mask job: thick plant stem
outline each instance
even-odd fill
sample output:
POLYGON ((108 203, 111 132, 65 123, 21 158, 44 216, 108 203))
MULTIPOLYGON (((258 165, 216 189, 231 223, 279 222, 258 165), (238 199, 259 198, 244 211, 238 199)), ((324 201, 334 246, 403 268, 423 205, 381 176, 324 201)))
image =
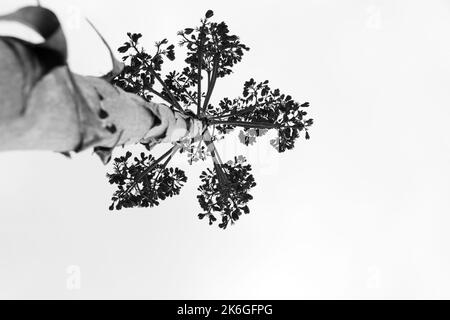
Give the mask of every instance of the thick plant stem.
POLYGON ((164 138, 164 142, 174 142, 196 134, 192 130, 195 120, 182 115, 163 104, 148 102, 134 94, 128 93, 112 85, 100 78, 72 74, 67 66, 56 67, 48 72, 27 91, 24 90, 29 84, 35 70, 22 65, 24 56, 32 62, 35 58, 30 51, 17 45, 13 47, 0 37, 0 151, 9 150, 45 150, 61 152, 79 151, 91 147, 113 148, 118 145, 131 144, 164 138), (84 136, 80 138, 80 132, 84 132, 84 136))

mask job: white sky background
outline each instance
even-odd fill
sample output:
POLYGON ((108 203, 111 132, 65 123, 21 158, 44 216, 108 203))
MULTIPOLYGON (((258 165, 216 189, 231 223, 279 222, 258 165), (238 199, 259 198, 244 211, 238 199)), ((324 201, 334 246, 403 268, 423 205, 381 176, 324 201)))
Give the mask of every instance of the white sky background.
MULTIPOLYGON (((223 148, 222 158, 230 159, 236 149, 252 163, 258 185, 252 193, 255 198, 250 204, 251 212, 226 232, 198 220, 199 207, 196 198, 199 172, 205 165, 189 166, 183 156, 174 162, 186 170, 189 179, 180 196, 165 201, 158 208, 123 210, 112 214, 108 210, 112 190, 105 177, 107 170, 89 151, 68 160, 56 153, 0 153, 0 298, 130 298, 171 299, 266 298, 450 298, 450 131, 448 125, 450 118, 450 1, 440 1, 174 1, 57 1, 43 0, 43 4, 55 11, 63 22, 70 49, 70 63, 74 72, 99 75, 108 70, 110 62, 105 48, 84 20, 88 16, 115 49, 123 43, 127 31, 144 33, 143 44, 150 48, 153 42, 165 38, 177 43, 176 31, 196 25, 207 9, 214 9, 216 20, 224 20, 251 50, 230 77, 218 81, 215 98, 240 96, 243 83, 251 77, 261 81, 269 79, 272 85, 292 95, 298 102, 311 102, 310 114, 315 120, 309 141, 300 140, 293 151, 278 155, 268 144, 246 149, 233 140, 223 148), (81 287, 77 291, 67 289, 68 267, 73 265, 81 269, 81 287)), ((1 11, 5 13, 34 1, 2 0, 1 11)))

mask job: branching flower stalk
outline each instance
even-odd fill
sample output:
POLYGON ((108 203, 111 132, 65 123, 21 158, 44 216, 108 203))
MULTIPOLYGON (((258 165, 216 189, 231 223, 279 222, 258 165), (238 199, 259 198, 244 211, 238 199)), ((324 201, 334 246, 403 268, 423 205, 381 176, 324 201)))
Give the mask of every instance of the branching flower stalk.
MULTIPOLYGON (((251 172, 251 167, 241 155, 224 164, 214 143, 219 135, 226 136, 237 128, 242 128, 239 136, 245 145, 251 144, 260 136, 271 130, 278 131, 278 136, 270 142, 280 153, 292 148, 301 131, 305 131, 305 137, 309 138, 307 131, 312 124, 312 119, 305 119, 308 103, 298 104, 288 95, 281 94, 278 89, 272 90, 266 81, 257 84, 252 78, 244 84, 243 96, 232 100, 224 97, 216 107, 210 104, 217 79, 222 78, 229 74, 236 63, 240 62, 245 51, 250 50, 239 41, 239 37, 229 34, 228 26, 224 23, 210 22, 213 12, 209 9, 198 28, 186 28, 177 34, 182 38, 180 45, 189 49, 185 61, 187 65, 182 72, 170 71, 163 81, 159 73, 167 52, 161 47, 168 44, 166 39, 157 43, 156 54, 152 57, 139 48, 140 34, 128 34, 129 40, 118 51, 127 54, 123 60, 130 62, 115 82, 124 89, 143 95, 146 99, 151 100, 150 96, 146 95, 145 90, 175 105, 176 109, 191 117, 202 120, 202 134, 199 139, 186 139, 178 143, 182 148, 169 150, 160 158, 142 167, 141 173, 134 177, 135 181, 131 186, 139 185, 146 176, 158 169, 157 181, 177 149, 182 153, 187 152, 189 163, 211 157, 213 164, 212 168, 202 172, 200 178, 203 183, 198 189, 201 194, 197 197, 204 212, 198 215, 200 219, 207 217, 210 224, 220 220, 219 227, 224 229, 238 220, 241 215, 249 213, 247 202, 253 198, 248 191, 256 185, 251 172), (202 72, 207 74, 206 93, 202 90, 202 72), (162 85, 162 92, 154 89, 155 79, 162 85), (134 53, 128 54, 129 48, 134 49, 134 53), (163 165, 159 165, 162 159, 166 159, 163 165)), ((116 163, 123 163, 123 158, 116 158, 116 163)), ((121 195, 115 194, 112 201, 116 201, 121 195)), ((141 203, 134 201, 135 206, 141 206, 141 203)), ((116 184, 115 179, 109 181, 116 184)), ((174 54, 168 59, 173 60, 174 54)), ((174 46, 168 46, 170 51, 174 46)))
POLYGON ((0 37, 0 69, 8 71, 1 74, 0 91, 2 98, 0 112, 0 150, 53 150, 67 155, 92 147, 106 165, 112 158, 112 153, 116 146, 142 143, 147 150, 134 157, 130 151, 112 160, 112 172, 106 175, 110 184, 117 186, 109 209, 157 207, 161 201, 179 194, 187 179, 184 171, 168 166, 176 154, 187 154, 190 163, 211 157, 214 165, 201 173, 198 199, 202 212, 197 215, 201 219, 206 218, 211 225, 217 221, 220 228, 225 229, 250 211, 247 203, 253 198, 249 193, 256 185, 251 166, 242 155, 223 162, 213 141, 228 137, 237 130, 239 139, 246 146, 252 145, 262 136, 271 132, 278 133, 269 143, 280 153, 293 149, 296 141, 302 132, 307 140, 314 120, 307 118, 308 103, 301 104, 279 90, 270 88, 268 81, 256 82, 253 78, 244 83, 242 95, 232 99, 225 97, 217 103, 211 103, 217 80, 228 76, 249 49, 236 35, 231 34, 226 22, 212 22, 213 12, 208 9, 198 28, 186 28, 178 33, 181 38, 180 45, 187 49, 184 68, 180 71, 172 71, 162 74, 163 63, 175 60, 175 47, 165 39, 156 43, 156 52, 152 57, 140 45, 141 33, 127 33, 128 40, 117 50, 122 54, 122 62, 116 60, 104 38, 96 31, 109 50, 113 63, 113 70, 103 77, 89 77, 73 74, 67 64, 67 49, 64 35, 57 17, 50 10, 40 7, 27 7, 5 16, 0 16, 0 20, 11 20, 29 25, 44 38, 44 43, 37 45, 9 37, 0 37), (168 142, 172 146, 158 158, 150 154, 154 145, 168 142), (155 95, 168 104, 152 102, 155 95), (5 81, 10 78, 18 81, 5 81))

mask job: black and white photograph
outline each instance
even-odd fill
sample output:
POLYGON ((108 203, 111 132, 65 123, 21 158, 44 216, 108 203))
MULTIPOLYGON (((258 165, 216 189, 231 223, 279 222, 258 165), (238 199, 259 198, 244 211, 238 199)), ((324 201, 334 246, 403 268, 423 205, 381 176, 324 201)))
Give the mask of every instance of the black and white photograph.
POLYGON ((180 301, 165 315, 210 318, 215 314, 263 318, 277 313, 276 300, 449 300, 450 296, 450 0, 262 0, 258 1, 30 0, 1 0, 0 11, 0 300, 117 300, 180 301), (236 301, 226 304, 208 305, 207 301, 236 301))

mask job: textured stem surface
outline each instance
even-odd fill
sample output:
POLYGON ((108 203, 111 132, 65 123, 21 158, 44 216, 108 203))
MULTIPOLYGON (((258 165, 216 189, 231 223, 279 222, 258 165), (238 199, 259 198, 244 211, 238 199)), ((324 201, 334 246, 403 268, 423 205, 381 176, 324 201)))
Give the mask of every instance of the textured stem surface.
POLYGON ((160 139, 165 142, 174 142, 184 138, 195 136, 200 129, 197 121, 183 116, 165 105, 149 102, 134 94, 128 93, 112 85, 100 78, 71 74, 67 66, 59 66, 47 73, 31 88, 27 88, 35 74, 40 72, 34 68, 27 68, 26 63, 38 67, 37 59, 27 47, 0 37, 0 150, 45 150, 62 152, 77 151, 92 147, 112 148, 117 145, 132 144, 160 139))

